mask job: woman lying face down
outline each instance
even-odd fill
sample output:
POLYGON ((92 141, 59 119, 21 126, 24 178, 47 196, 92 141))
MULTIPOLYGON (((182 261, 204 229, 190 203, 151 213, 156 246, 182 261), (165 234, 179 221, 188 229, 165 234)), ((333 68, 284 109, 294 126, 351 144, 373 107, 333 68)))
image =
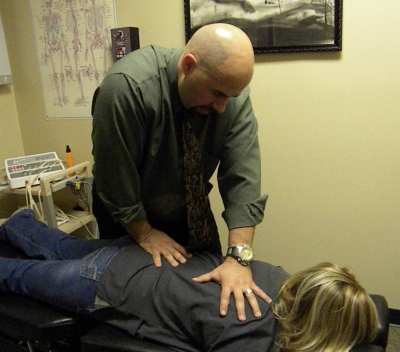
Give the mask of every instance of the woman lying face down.
POLYGON ((278 321, 278 345, 283 351, 328 352, 337 352, 346 351, 358 344, 372 341, 377 333, 378 319, 375 305, 365 290, 357 281, 349 269, 330 263, 321 263, 291 276, 283 285, 276 300, 272 307, 274 313, 278 321))
MULTIPOLYGON (((36 220, 31 209, 22 209, 0 225, 0 247, 6 242, 25 253, 27 259, 0 258, 0 291, 9 291, 30 296, 68 310, 94 315, 112 325, 124 330, 133 336, 138 336, 180 351, 190 352, 215 351, 221 352, 244 351, 260 352, 277 351, 278 347, 284 352, 294 351, 315 352, 346 352, 355 345, 373 340, 377 332, 377 315, 376 308, 370 297, 348 269, 329 263, 323 263, 289 276, 282 268, 260 261, 253 261, 251 265, 254 282, 275 301, 269 304, 260 299, 261 317, 248 316, 246 321, 238 321, 233 298, 227 316, 219 316, 220 285, 216 282, 196 283, 192 279, 219 266, 225 259, 221 256, 205 252, 193 254, 185 264, 174 267, 165 263, 160 268, 155 266, 151 255, 145 251, 128 236, 117 240, 84 240, 68 235, 57 229, 50 228, 36 220)), ((253 290, 246 290, 251 299, 257 299, 253 290)))

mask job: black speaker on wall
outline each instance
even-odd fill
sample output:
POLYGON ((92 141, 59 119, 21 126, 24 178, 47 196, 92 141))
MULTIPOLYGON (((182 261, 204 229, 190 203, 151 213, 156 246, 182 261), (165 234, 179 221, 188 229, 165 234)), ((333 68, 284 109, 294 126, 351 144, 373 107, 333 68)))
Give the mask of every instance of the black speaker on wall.
POLYGON ((139 33, 139 29, 135 27, 125 27, 119 28, 111 29, 112 49, 112 54, 114 63, 129 53, 140 48, 139 33))

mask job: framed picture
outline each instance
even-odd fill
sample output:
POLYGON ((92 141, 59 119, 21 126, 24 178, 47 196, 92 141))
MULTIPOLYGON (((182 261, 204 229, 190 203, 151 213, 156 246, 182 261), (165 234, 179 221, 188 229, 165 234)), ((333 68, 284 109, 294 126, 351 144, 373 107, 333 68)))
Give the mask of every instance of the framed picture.
POLYGON ((255 53, 309 52, 318 51, 342 51, 342 0, 184 0, 186 42, 201 27, 208 24, 221 22, 234 25, 242 29, 250 37, 255 53))

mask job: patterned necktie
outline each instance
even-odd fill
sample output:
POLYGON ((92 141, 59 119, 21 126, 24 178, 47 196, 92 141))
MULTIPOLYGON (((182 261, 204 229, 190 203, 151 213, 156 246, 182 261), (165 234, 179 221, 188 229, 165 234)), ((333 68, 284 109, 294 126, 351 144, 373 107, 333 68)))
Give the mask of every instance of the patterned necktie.
POLYGON ((221 253, 221 248, 217 226, 213 214, 211 210, 206 183, 203 182, 201 149, 190 124, 185 118, 182 125, 183 145, 184 176, 186 191, 186 199, 188 220, 189 232, 189 250, 196 252, 207 251, 215 253, 221 253))

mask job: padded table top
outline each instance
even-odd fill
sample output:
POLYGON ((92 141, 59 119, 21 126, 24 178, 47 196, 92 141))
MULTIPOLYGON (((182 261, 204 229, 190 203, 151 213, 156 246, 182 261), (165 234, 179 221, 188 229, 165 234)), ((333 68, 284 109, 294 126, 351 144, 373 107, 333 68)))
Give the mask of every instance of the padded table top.
POLYGON ((136 338, 134 338, 123 332, 105 324, 101 324, 90 331, 81 339, 83 352, 96 352, 100 351, 105 352, 119 352, 123 351, 132 352, 171 352, 176 351, 167 347, 155 344, 148 341, 142 341, 136 338))
POLYGON ((15 338, 29 338, 37 340, 53 341, 84 334, 93 326, 92 319, 88 317, 68 312, 54 307, 35 299, 14 294, 0 293, 0 329, 3 333, 15 338))

